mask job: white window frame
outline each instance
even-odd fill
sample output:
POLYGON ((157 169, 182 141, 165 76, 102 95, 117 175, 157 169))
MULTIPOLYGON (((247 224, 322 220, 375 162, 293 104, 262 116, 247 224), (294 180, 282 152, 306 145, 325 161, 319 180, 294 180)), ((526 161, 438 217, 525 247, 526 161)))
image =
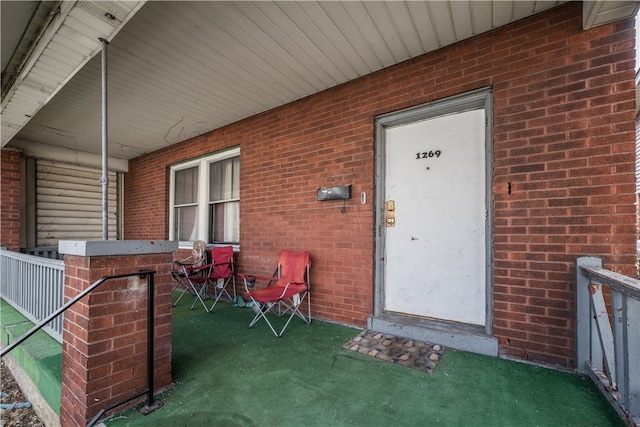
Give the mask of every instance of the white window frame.
MULTIPOLYGON (((208 241, 209 232, 208 228, 209 210, 209 178, 210 164, 220 161, 240 156, 240 148, 236 147, 228 150, 203 157, 201 157, 170 166, 169 211, 169 240, 175 240, 174 224, 175 218, 175 210, 174 205, 175 199, 175 172, 189 168, 198 167, 197 218, 197 235, 196 240, 202 240, 211 245, 214 243, 208 241)), ((179 248, 192 248, 194 242, 190 241, 179 241, 179 248)), ((239 251, 239 243, 232 245, 235 251, 239 251)))

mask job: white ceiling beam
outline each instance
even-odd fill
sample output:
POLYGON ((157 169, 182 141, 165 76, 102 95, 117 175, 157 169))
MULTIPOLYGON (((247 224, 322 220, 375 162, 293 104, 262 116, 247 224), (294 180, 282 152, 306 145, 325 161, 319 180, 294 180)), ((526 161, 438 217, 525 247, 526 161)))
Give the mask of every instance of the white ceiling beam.
MULTIPOLYGON (((12 147, 18 149, 26 156, 46 159, 81 166, 96 168, 101 167, 102 159, 101 155, 44 144, 31 141, 22 140, 17 138, 12 141, 12 147)), ((109 157, 109 170, 113 172, 128 172, 128 160, 109 157)))
POLYGON ((63 1, 59 2, 58 9, 42 30, 41 34, 28 54, 24 65, 2 101, 1 143, 0 147, 4 147, 29 121, 43 106, 47 104, 78 71, 94 56, 102 50, 98 36, 111 40, 124 25, 142 6, 146 0, 104 3, 105 10, 100 5, 89 2, 63 1), (89 54, 78 57, 77 52, 86 48, 89 43, 89 54), (58 36, 62 31, 71 37, 64 43, 58 36), (61 50, 69 50, 69 54, 63 54, 61 50), (24 103, 23 95, 30 100, 24 103), (20 90, 29 87, 30 91, 20 90))
POLYGON ((625 19, 636 15, 640 6, 640 1, 621 1, 599 0, 587 0, 583 2, 583 29, 587 30, 592 28, 598 26, 614 22, 621 19, 625 19))

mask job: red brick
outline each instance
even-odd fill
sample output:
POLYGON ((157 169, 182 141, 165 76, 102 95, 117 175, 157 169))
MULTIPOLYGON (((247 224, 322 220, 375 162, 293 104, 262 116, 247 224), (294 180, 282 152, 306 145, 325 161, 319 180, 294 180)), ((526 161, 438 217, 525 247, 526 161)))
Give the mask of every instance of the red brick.
POLYGON ((3 246, 12 251, 19 251, 21 246, 20 241, 21 215, 21 154, 17 151, 6 149, 0 150, 0 187, 2 191, 2 197, 0 197, 0 238, 0 246, 3 246))
MULTIPOLYGON (((140 369, 146 365, 146 330, 147 282, 136 278, 132 280, 120 279, 104 282, 93 297, 82 299, 86 303, 73 305, 65 316, 63 348, 63 389, 61 401, 61 418, 65 425, 86 425, 89 419, 101 409, 131 396, 134 390, 143 390, 146 386, 146 368, 140 369)), ((90 257, 84 261, 79 257, 67 257, 68 263, 89 265, 93 268, 66 268, 66 282, 75 286, 66 286, 66 297, 71 297, 90 286, 96 275, 129 269, 136 264, 144 265, 168 273, 172 264, 172 253, 159 255, 90 257)), ((155 302, 156 328, 165 332, 156 338, 156 364, 154 384, 157 390, 166 388, 171 382, 170 332, 171 314, 170 292, 156 292, 157 298, 155 302)), ((169 273, 159 274, 158 290, 171 287, 169 273)))
POLYGON ((634 103, 631 23, 619 23, 581 31, 581 5, 570 3, 511 25, 440 50, 156 152, 132 160, 125 181, 125 239, 160 239, 168 237, 168 211, 169 165, 237 145, 241 146, 241 250, 238 261, 240 270, 270 275, 280 249, 311 250, 313 315, 329 320, 363 326, 372 310, 373 294, 375 151, 374 116, 489 85, 493 85, 494 275, 494 327, 503 352, 532 360, 573 366, 574 353, 571 294, 554 293, 551 301, 519 295, 538 295, 540 289, 551 289, 563 280, 571 283, 574 258, 584 254, 601 256, 612 269, 632 269, 635 249, 634 142, 634 103), (356 198, 347 201, 344 215, 337 204, 318 205, 314 196, 317 187, 350 183, 354 195, 366 190, 370 202, 362 207, 356 198), (509 326, 510 312, 504 309, 505 302, 511 310, 546 311, 546 316, 567 320, 545 337, 523 319, 516 329, 509 326), (513 185, 511 196, 506 192, 506 183, 513 185), (557 306, 565 295, 564 308, 557 306))

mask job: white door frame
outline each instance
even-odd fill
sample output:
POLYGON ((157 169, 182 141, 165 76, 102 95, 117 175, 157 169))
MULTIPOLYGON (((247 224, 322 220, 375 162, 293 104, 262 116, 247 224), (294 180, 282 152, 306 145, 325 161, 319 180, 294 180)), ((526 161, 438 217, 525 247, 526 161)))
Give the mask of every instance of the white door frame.
POLYGON ((384 318, 385 290, 384 282, 385 272, 384 254, 386 231, 384 210, 385 184, 385 145, 385 128, 411 123, 417 121, 442 116, 480 108, 484 108, 486 120, 485 132, 486 192, 486 254, 487 258, 486 275, 486 320, 484 333, 491 338, 492 332, 492 306, 493 276, 492 259, 493 249, 492 216, 492 95, 491 88, 485 88, 415 107, 378 116, 375 121, 376 141, 376 174, 377 178, 376 187, 376 233, 375 264, 374 317, 384 318))

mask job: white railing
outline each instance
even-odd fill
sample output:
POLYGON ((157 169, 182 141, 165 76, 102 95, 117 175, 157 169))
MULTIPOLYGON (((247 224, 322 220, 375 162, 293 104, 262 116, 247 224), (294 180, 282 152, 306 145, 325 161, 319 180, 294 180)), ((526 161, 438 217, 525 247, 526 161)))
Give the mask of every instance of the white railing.
POLYGON ((640 426, 640 281, 602 268, 602 259, 591 257, 581 257, 576 260, 577 312, 577 368, 579 372, 588 375, 597 385, 626 423, 630 426, 640 426), (602 295, 605 287, 609 289, 608 296, 602 295))
POLYGON ((21 248, 21 253, 23 253, 46 258, 54 259, 63 260, 63 254, 58 253, 58 246, 47 246, 45 247, 21 248))
MULTIPOLYGON (((64 273, 64 262, 60 260, 49 259, 10 251, 0 247, 0 297, 10 304, 32 322, 37 323, 45 318, 63 305, 64 273)), ((62 335, 63 316, 58 316, 42 329, 61 343, 62 335)))

